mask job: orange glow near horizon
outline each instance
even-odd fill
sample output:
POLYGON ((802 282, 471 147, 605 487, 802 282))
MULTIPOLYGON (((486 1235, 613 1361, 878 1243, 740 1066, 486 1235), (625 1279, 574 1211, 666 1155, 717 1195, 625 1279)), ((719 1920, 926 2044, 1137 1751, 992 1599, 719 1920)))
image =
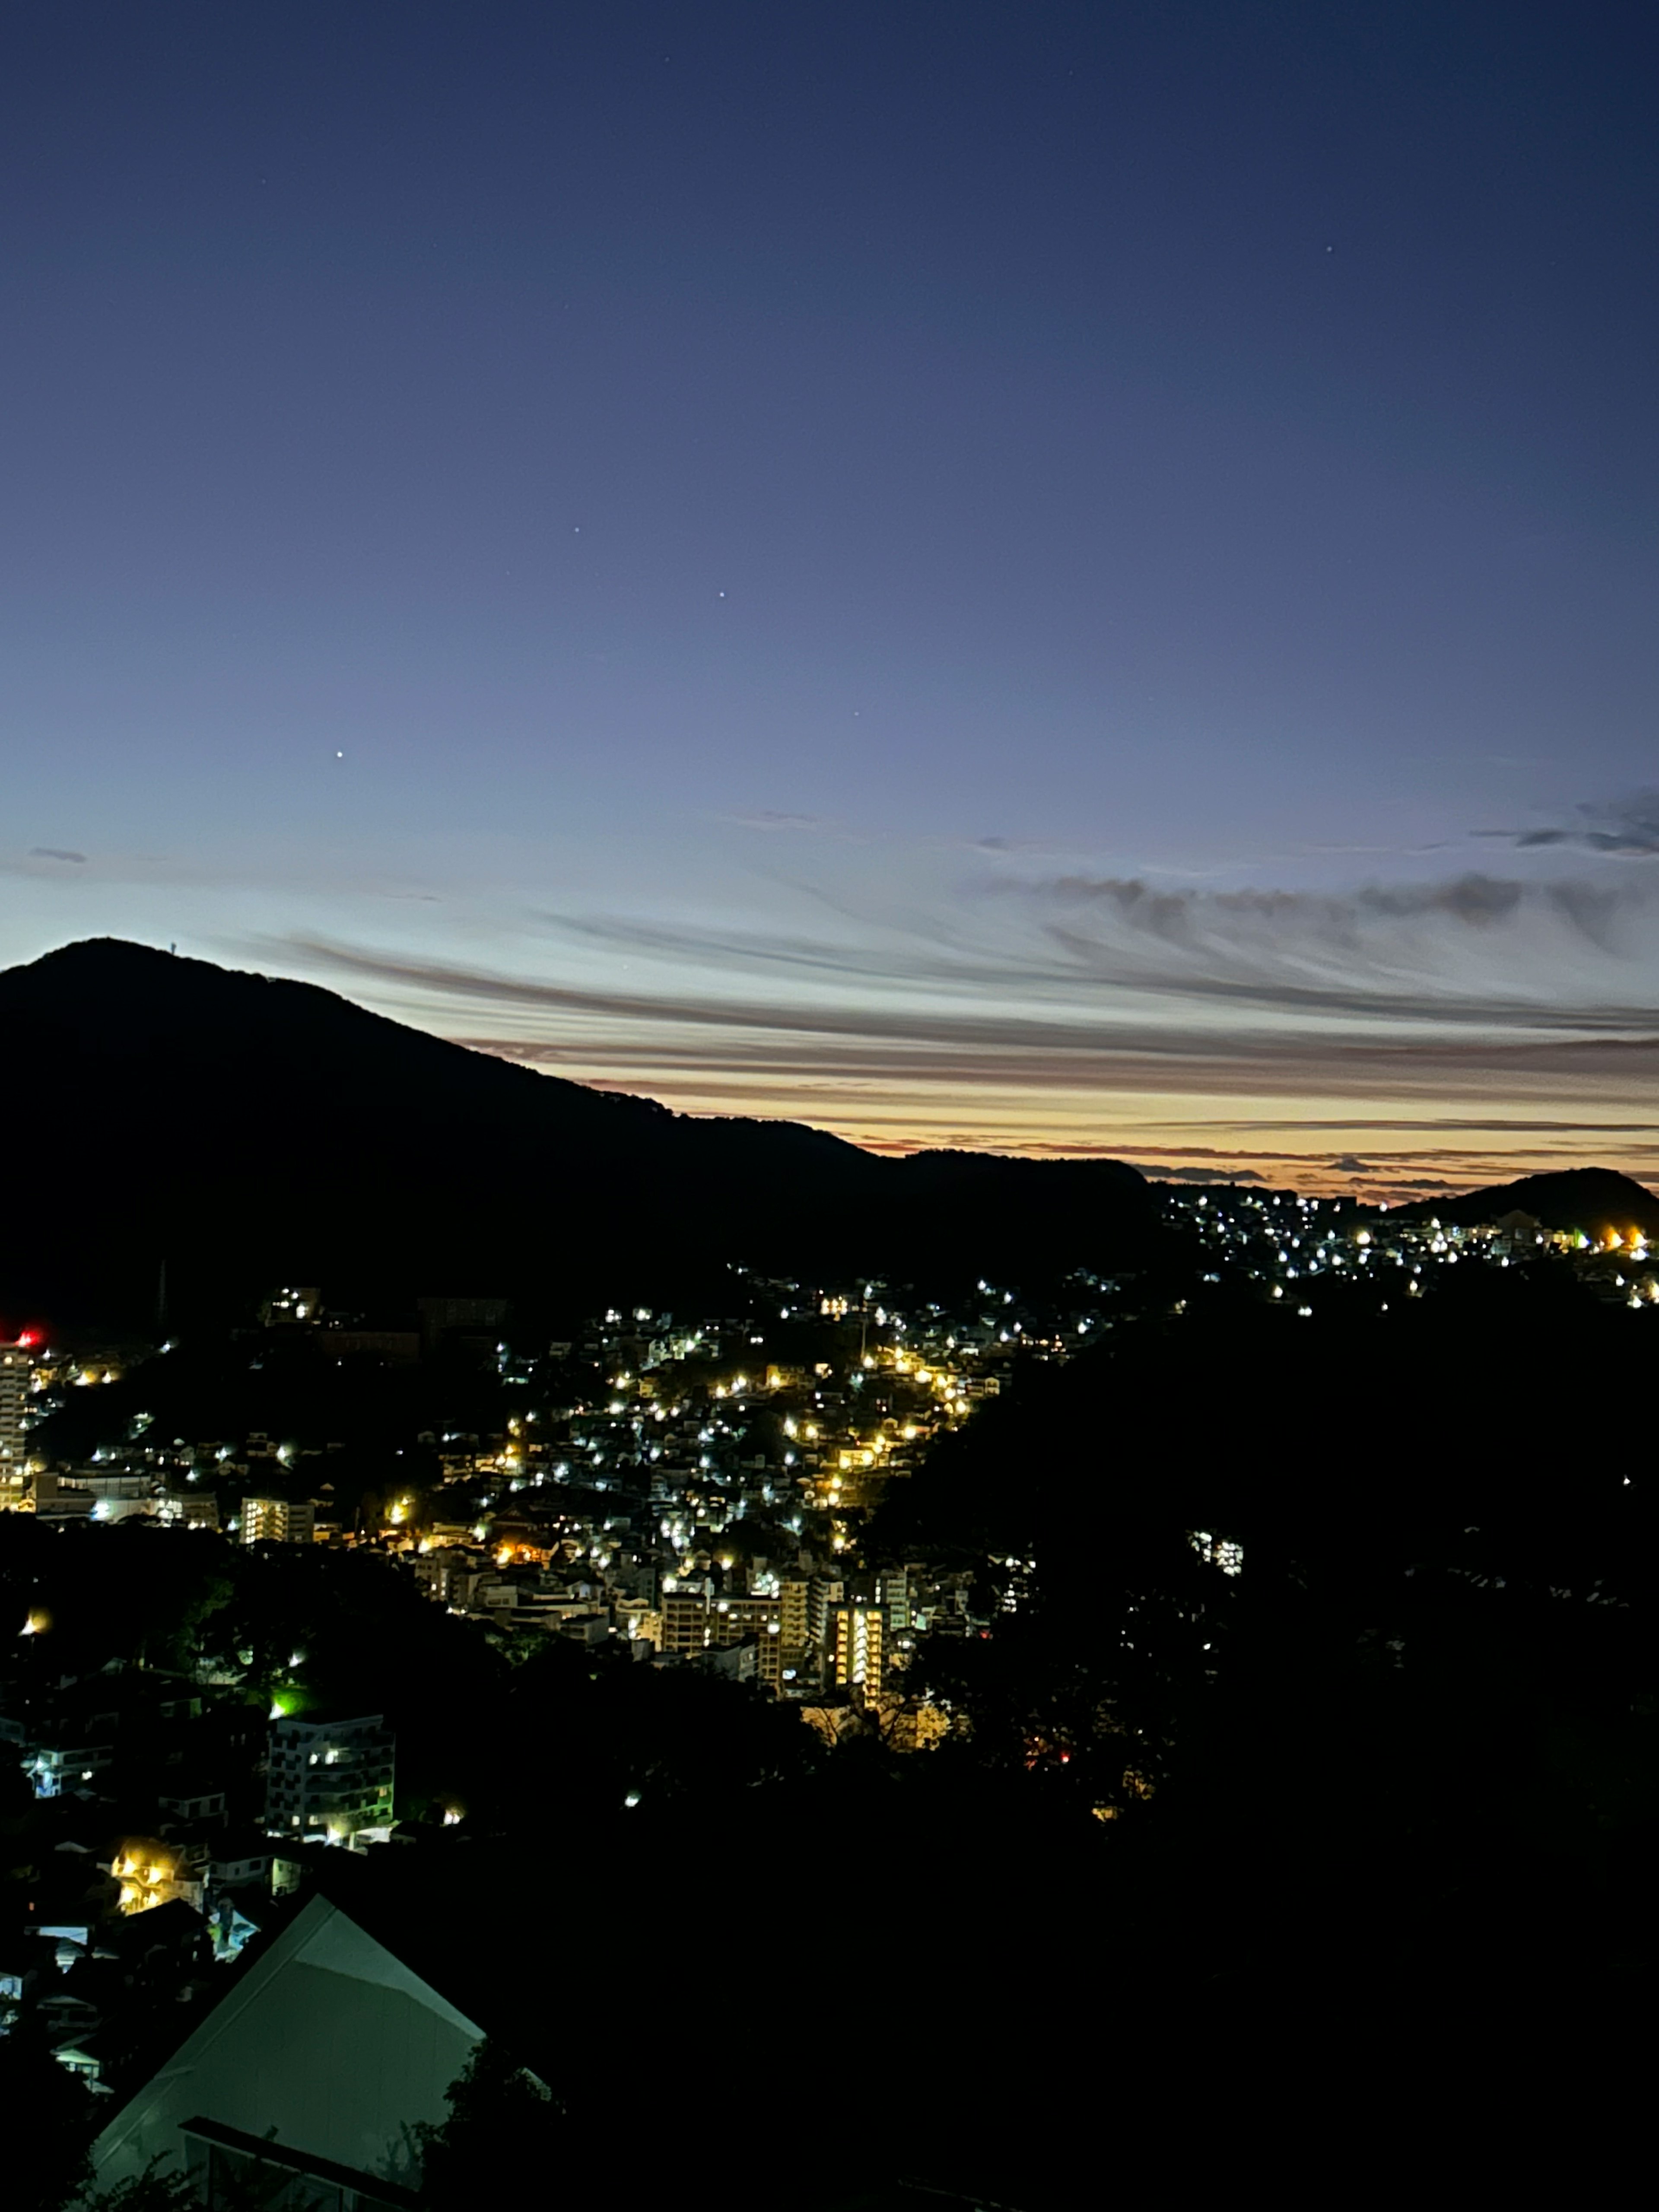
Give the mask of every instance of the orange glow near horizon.
POLYGON ((565 1081, 651 1099, 680 1114, 793 1120, 883 1154, 957 1148, 1036 1158, 1115 1158, 1172 1182, 1237 1182, 1373 1201, 1427 1199, 1559 1170, 1599 1166, 1659 1182, 1659 1139, 1642 1036, 1609 1036, 1571 1002, 1577 969, 1564 973, 1562 1006, 1549 1007, 1525 932, 1482 940, 1498 972, 1478 988, 1465 970, 1468 923, 1431 941, 1368 921, 1369 907, 1336 902, 1357 945, 1334 951, 1287 894, 1287 939, 1251 939, 1252 921, 1218 895, 1183 893, 1194 939, 1109 918, 1085 883, 1056 908, 1041 887, 1003 882, 967 908, 942 908, 943 942, 964 927, 989 933, 982 961, 943 952, 926 932, 871 951, 852 936, 786 951, 776 991, 755 988, 748 939, 725 956, 695 941, 665 953, 659 988, 629 977, 577 989, 541 944, 516 973, 308 942, 306 963, 391 1018, 565 1081))
MULTIPOLYGON (((860 1084, 766 1078, 746 1072, 649 1070, 646 1048, 635 1054, 582 1054, 545 1071, 599 1088, 648 1097, 681 1114, 798 1120, 878 1153, 898 1157, 928 1149, 968 1149, 1029 1158, 1111 1158, 1130 1162, 1154 1180, 1241 1182, 1316 1194, 1399 1203, 1510 1182, 1532 1174, 1601 1166, 1659 1186, 1659 1121, 1643 1119, 1644 1101, 1597 1099, 1598 1113, 1584 1115, 1582 1101, 1562 1102, 1560 1113, 1480 1112, 1468 1097, 1330 1097, 1309 1099, 1266 1093, 1221 1102, 1207 1092, 1025 1089, 1007 1080, 860 1084)), ((522 1054, 478 1038, 469 1041, 512 1060, 522 1054)))

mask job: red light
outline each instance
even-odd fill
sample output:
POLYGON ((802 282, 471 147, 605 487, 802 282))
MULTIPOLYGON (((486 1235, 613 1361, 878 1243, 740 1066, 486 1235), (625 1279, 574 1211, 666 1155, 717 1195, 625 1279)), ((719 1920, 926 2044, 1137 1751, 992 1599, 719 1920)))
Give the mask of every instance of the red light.
POLYGON ((43 1332, 34 1329, 27 1329, 20 1333, 16 1341, 20 1348, 33 1348, 39 1346, 43 1340, 43 1332))

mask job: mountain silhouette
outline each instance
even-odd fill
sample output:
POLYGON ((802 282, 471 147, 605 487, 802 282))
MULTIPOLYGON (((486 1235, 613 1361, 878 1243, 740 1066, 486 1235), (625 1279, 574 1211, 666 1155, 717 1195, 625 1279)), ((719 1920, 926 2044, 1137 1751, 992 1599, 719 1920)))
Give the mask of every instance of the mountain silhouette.
POLYGON ((222 1317, 278 1281, 305 1281, 388 1298, 435 1291, 561 1299, 698 1277, 726 1262, 891 1272, 1136 1264, 1158 1241, 1157 1199, 1137 1170, 1109 1160, 1035 1162, 960 1152, 884 1158, 797 1122, 680 1115, 651 1101, 550 1077, 373 1014, 317 986, 222 968, 117 939, 78 941, 0 975, 0 1031, 11 1050, 14 1170, 0 1254, 0 1312, 7 1318, 152 1319, 164 1267, 171 1314, 222 1317))
POLYGON ((1409 1218, 1435 1218, 1465 1226, 1489 1224, 1514 1211, 1528 1214, 1548 1229, 1565 1232, 1579 1230, 1588 1234, 1638 1227, 1650 1236, 1659 1236, 1659 1196, 1621 1172, 1594 1166, 1531 1175, 1506 1184, 1486 1187, 1462 1195, 1413 1203, 1394 1211, 1409 1218))

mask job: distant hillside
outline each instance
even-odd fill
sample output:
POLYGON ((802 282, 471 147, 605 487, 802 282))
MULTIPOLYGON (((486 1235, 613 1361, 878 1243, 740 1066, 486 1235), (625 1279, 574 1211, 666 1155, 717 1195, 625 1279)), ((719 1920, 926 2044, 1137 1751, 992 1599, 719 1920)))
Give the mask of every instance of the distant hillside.
POLYGON ((1489 1223, 1515 1210, 1531 1215, 1547 1228, 1563 1232, 1578 1229, 1592 1234, 1611 1228, 1623 1231, 1636 1225, 1650 1236, 1659 1236, 1659 1199, 1645 1187, 1621 1173, 1598 1166, 1530 1176, 1506 1184, 1483 1188, 1460 1196, 1419 1202, 1395 1210, 1410 1218, 1431 1218, 1467 1226, 1489 1223))
POLYGON ((219 1310, 281 1279, 352 1285, 386 1296, 443 1291, 541 1297, 671 1279, 734 1259, 866 1267, 1133 1263, 1158 1239, 1157 1202, 1139 1172, 1115 1162, 1028 1162, 957 1152, 886 1158, 793 1122, 680 1116, 650 1101, 593 1090, 450 1043, 361 1009, 327 990, 105 939, 82 941, 0 974, 0 1029, 10 1077, 6 1235, 0 1241, 0 1314, 139 1318, 153 1313, 163 1258, 174 1310, 219 1310))

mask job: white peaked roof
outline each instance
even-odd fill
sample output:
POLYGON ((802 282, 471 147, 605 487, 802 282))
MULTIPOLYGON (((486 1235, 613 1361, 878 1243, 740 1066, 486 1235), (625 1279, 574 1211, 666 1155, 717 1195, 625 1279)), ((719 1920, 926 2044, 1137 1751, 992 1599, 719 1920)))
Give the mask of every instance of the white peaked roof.
POLYGON ((259 2139, 276 2129, 275 2145, 387 2180, 409 2182, 417 2170, 409 2135, 415 2123, 444 2118, 446 2090, 464 2068, 483 2031, 337 1905, 318 1895, 242 1973, 177 2051, 128 2100, 98 2136, 91 2152, 97 2180, 105 2185, 141 2171, 160 2153, 164 2172, 181 2171, 185 2160, 180 2124, 200 2118, 259 2139))

